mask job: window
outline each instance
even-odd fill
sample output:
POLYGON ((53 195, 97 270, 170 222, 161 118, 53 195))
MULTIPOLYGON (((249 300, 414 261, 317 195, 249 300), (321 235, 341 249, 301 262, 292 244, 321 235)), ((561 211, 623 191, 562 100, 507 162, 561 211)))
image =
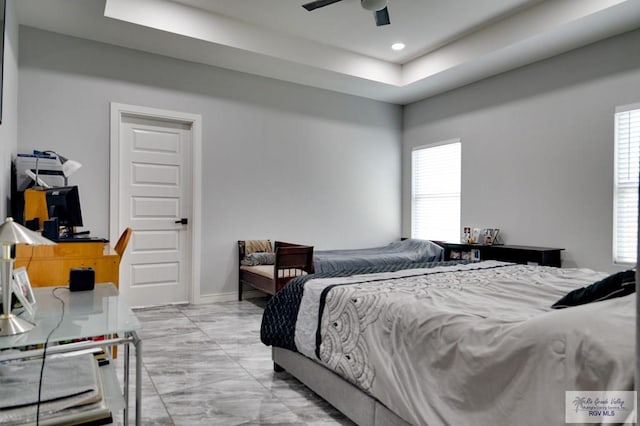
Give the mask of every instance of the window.
POLYGON ((614 166, 614 218, 613 241, 613 257, 615 263, 630 263, 635 264, 637 249, 638 197, 640 151, 640 104, 636 104, 617 108, 615 116, 615 143, 614 166))
POLYGON ((458 241, 460 237, 460 202, 461 180, 461 144, 459 140, 453 140, 430 146, 415 148, 412 152, 412 219, 411 232, 412 238, 447 241, 458 241))

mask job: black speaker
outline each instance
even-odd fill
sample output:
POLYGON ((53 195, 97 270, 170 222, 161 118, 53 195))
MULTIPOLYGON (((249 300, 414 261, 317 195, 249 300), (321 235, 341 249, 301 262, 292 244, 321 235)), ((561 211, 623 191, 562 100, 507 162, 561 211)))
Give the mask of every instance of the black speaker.
POLYGON ((43 222, 43 228, 42 235, 47 238, 51 240, 55 240, 59 239, 59 225, 58 218, 52 218, 43 222))
POLYGON ((35 219, 25 221, 25 227, 33 231, 38 231, 40 228, 39 218, 33 218, 35 219))
POLYGON ((69 285, 69 290, 73 292, 74 291, 85 291, 94 289, 95 281, 95 273, 94 269, 90 268, 73 268, 70 270, 69 285))

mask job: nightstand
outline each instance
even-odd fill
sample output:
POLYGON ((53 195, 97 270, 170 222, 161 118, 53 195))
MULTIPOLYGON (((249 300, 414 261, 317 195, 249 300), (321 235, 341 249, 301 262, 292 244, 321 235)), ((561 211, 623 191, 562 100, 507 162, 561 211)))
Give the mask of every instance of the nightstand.
POLYGON ((471 250, 479 250, 480 260, 495 260, 525 264, 533 263, 545 266, 561 267, 561 252, 564 248, 555 248, 517 245, 491 245, 493 246, 473 244, 455 243, 433 241, 444 248, 444 260, 451 260, 451 251, 466 252, 471 252, 471 250))

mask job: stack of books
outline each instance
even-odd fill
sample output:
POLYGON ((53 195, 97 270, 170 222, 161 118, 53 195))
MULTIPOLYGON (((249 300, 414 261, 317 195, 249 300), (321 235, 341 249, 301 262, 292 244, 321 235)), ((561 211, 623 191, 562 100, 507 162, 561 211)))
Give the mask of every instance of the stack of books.
POLYGON ((38 359, 11 362, 0 364, 0 425, 23 425, 36 424, 36 417, 39 403, 39 425, 53 425, 57 424, 74 425, 87 424, 94 425, 107 424, 112 422, 111 413, 105 401, 104 390, 98 363, 92 354, 78 355, 46 359, 42 379, 41 392, 38 396, 39 383, 41 374, 42 360, 38 359))

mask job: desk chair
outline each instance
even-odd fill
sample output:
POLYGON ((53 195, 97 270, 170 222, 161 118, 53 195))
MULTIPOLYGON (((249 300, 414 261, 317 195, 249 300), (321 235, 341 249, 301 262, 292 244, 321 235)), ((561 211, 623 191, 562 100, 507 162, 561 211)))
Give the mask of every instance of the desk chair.
POLYGON ((129 241, 132 234, 132 229, 128 226, 123 232, 119 238, 114 248, 121 260, 125 252, 129 241))

